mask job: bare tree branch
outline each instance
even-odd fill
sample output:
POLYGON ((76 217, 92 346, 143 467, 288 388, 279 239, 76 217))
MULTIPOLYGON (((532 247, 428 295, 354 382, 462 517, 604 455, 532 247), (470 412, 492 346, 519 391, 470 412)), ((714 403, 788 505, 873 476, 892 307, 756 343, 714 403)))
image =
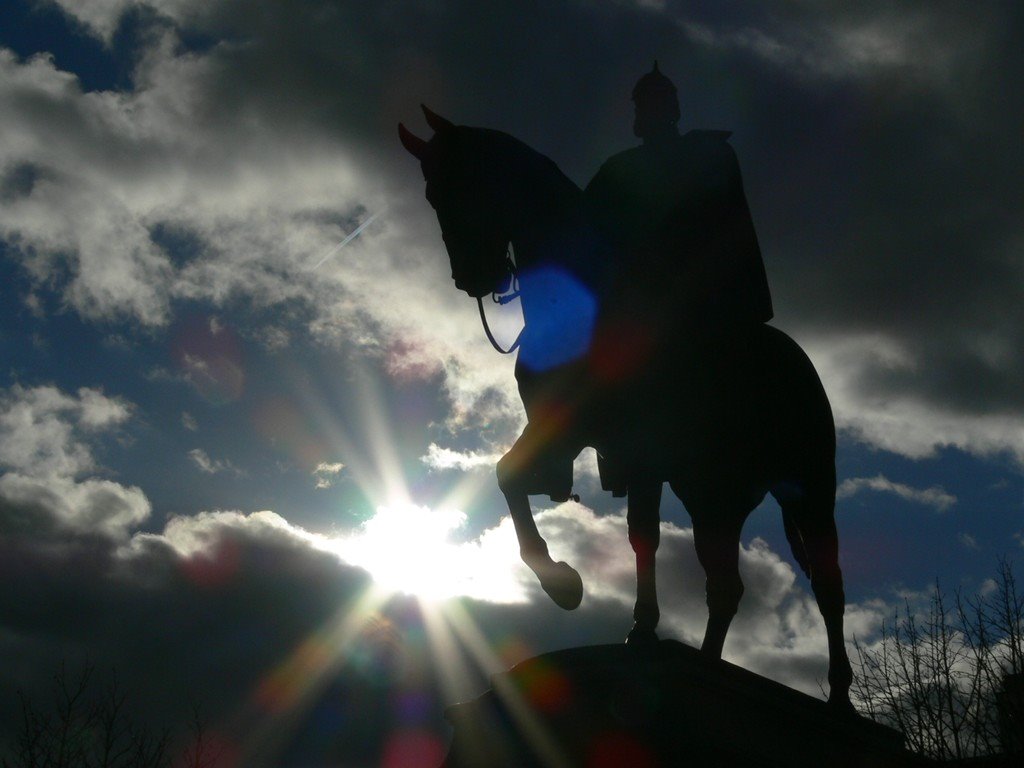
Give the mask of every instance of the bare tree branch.
MULTIPOLYGON (((170 729, 154 731, 142 725, 133 717, 127 692, 122 689, 116 672, 112 672, 109 683, 98 694, 94 694, 94 668, 87 664, 77 676, 71 676, 63 662, 54 676, 50 707, 45 711, 23 693, 19 692, 21 707, 21 725, 8 754, 0 757, 1 768, 170 768, 173 756, 168 752, 172 734, 170 729)), ((190 736, 186 752, 173 761, 173 765, 188 768, 214 768, 221 756, 209 744, 198 705, 193 704, 189 728, 190 736)))
POLYGON ((940 761, 952 761, 1001 752, 1008 745, 1024 745, 1024 733, 1020 732, 1024 711, 1015 714, 1007 709, 1016 702, 1005 690, 1008 681, 1019 680, 1024 668, 1024 596, 1018 593, 1011 563, 1000 560, 995 578, 982 593, 968 597, 957 591, 952 611, 940 584, 936 581, 925 609, 916 611, 908 601, 882 626, 879 638, 869 645, 854 639, 856 673, 852 694, 860 710, 870 718, 902 730, 910 750, 940 761))

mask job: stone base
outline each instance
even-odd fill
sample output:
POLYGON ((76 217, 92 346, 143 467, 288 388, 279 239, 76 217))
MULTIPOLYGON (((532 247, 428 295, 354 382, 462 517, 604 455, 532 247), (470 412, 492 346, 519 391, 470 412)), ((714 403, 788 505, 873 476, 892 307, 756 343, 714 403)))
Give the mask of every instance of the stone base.
POLYGON ((451 706, 445 713, 456 733, 443 768, 638 768, 748 766, 788 768, 884 768, 922 765, 904 749, 900 733, 849 713, 839 713, 824 702, 723 661, 706 660, 697 650, 670 639, 648 647, 613 645, 569 649, 532 658, 493 678, 491 689, 475 700, 451 706))

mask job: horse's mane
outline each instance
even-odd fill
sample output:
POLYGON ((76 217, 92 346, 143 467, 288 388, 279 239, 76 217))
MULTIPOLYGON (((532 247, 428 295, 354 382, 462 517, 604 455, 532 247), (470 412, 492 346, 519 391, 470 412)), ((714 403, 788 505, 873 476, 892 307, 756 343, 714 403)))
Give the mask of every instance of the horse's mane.
POLYGON ((515 187, 523 188, 536 195, 541 189, 546 189, 557 195, 573 198, 580 193, 579 187, 564 174, 555 162, 521 140, 505 132, 493 129, 464 126, 458 126, 459 138, 465 151, 472 154, 482 164, 503 174, 510 174, 505 178, 515 187))

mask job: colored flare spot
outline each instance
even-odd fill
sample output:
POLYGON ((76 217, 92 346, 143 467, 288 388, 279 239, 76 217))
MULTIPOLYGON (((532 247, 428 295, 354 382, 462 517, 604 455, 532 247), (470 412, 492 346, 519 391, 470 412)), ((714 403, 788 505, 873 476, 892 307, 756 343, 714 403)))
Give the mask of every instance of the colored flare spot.
POLYGON ((287 711, 296 703, 310 681, 318 677, 322 670, 326 668, 331 658, 330 650, 321 639, 314 637, 302 643, 293 654, 259 683, 254 693, 254 699, 264 710, 276 713, 287 711))
POLYGON ((609 383, 621 382, 640 372, 650 360, 654 350, 654 339, 650 329, 642 324, 625 318, 601 328, 597 334, 588 360, 591 371, 599 380, 609 383))
POLYGON ((276 448, 288 454, 309 471, 313 471, 330 453, 320 433, 319 427, 308 414, 304 414, 295 403, 283 398, 273 398, 263 401, 252 413, 252 422, 259 434, 276 448))
POLYGON ((220 733, 207 731, 202 734, 202 743, 190 742, 185 749, 181 750, 173 763, 174 768, 191 768, 197 765, 215 765, 219 768, 235 768, 240 765, 240 750, 237 744, 220 733))
POLYGON ((237 572, 240 561, 240 549, 238 543, 231 540, 222 539, 210 550, 200 550, 193 553, 181 561, 180 566, 186 578, 191 582, 203 588, 214 588, 228 583, 237 572))
POLYGON ((534 663, 527 668, 522 679, 524 697, 531 706, 543 712, 554 713, 564 709, 569 703, 572 697, 572 686, 567 677, 556 669, 548 665, 540 663, 534 663))
POLYGON ((395 704, 395 715, 401 721, 407 723, 413 723, 425 721, 431 712, 431 699, 426 693, 418 691, 407 691, 398 695, 395 704))
POLYGON ((658 764, 655 755, 651 749, 640 742, 632 735, 624 731, 609 731, 597 737, 588 750, 588 758, 585 764, 587 768, 622 768, 626 766, 630 768, 653 768, 658 764))
POLYGON ((237 400, 243 392, 245 380, 241 341, 232 330, 222 325, 214 318, 202 318, 189 321, 177 334, 172 345, 172 354, 181 373, 207 402, 218 405, 237 400))
POLYGON ((380 768, 436 768, 443 761, 445 750, 443 744, 437 736, 423 729, 403 729, 392 734, 386 743, 380 768))
POLYGON ((273 713, 285 712, 298 697, 298 687, 295 681, 289 677, 286 671, 278 669, 272 672, 258 684, 253 697, 257 704, 265 711, 273 713))
POLYGON ((387 686, 402 660, 402 642, 396 629, 387 619, 377 616, 371 616, 367 621, 357 640, 349 650, 347 656, 347 663, 352 671, 359 674, 366 681, 378 686, 387 686))
POLYGON ((496 652, 504 667, 510 667, 533 655, 529 647, 519 637, 508 637, 499 642, 496 648, 496 652))
POLYGON ((525 323, 518 360, 532 371, 544 371, 569 363, 584 356, 589 350, 597 317, 598 303, 591 291, 570 273, 563 268, 551 265, 546 265, 520 274, 525 323))

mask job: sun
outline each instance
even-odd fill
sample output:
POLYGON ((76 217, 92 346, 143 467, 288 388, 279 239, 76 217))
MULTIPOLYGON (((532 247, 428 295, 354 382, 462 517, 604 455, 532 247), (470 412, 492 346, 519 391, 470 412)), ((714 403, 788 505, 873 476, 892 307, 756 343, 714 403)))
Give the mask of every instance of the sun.
POLYGON ((439 602, 459 597, 473 597, 494 602, 517 602, 523 599, 523 589, 515 574, 518 560, 509 555, 517 551, 504 526, 489 530, 475 540, 457 540, 455 534, 465 526, 467 514, 455 508, 432 508, 404 500, 377 507, 375 514, 354 532, 337 539, 335 549, 344 560, 369 572, 378 588, 388 592, 411 595, 422 601, 439 602))
POLYGON ((382 388, 375 374, 356 366, 351 372, 356 382, 359 418, 353 434, 348 426, 329 418, 330 406, 311 392, 303 392, 306 408, 326 425, 333 457, 341 456, 346 477, 363 491, 365 497, 375 500, 373 514, 354 530, 316 536, 318 546, 337 555, 344 562, 364 569, 371 575, 376 594, 409 594, 422 602, 444 602, 461 596, 502 603, 525 602, 528 596, 512 523, 508 519, 472 538, 466 537, 467 514, 461 510, 481 508, 481 494, 493 485, 493 474, 468 471, 449 487, 445 495, 427 506, 415 499, 406 481, 405 463, 387 409, 381 399, 382 388))

